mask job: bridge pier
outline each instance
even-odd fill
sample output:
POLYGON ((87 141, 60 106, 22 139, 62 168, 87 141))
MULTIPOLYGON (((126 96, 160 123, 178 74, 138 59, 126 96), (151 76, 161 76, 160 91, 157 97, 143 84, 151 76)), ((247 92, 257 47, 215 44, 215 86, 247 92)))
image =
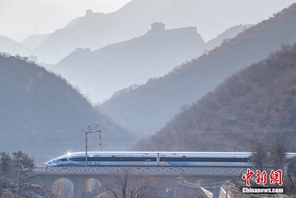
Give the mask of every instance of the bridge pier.
POLYGON ((213 187, 212 188, 208 188, 208 190, 210 190, 213 194, 213 198, 219 198, 220 196, 220 191, 222 184, 223 181, 226 181, 222 179, 222 180, 220 179, 216 176, 212 178, 211 181, 213 183, 213 187))
POLYGON ((76 197, 80 198, 83 193, 84 189, 83 188, 83 182, 84 182, 82 178, 77 178, 71 182, 73 182, 74 189, 74 193, 73 191, 75 197, 76 197))

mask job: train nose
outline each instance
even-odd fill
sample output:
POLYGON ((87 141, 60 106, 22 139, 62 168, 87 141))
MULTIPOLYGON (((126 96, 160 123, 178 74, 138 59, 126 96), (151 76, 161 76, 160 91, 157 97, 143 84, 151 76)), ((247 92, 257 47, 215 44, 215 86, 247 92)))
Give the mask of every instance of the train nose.
POLYGON ((46 166, 53 166, 54 165, 53 161, 49 161, 43 164, 46 166))

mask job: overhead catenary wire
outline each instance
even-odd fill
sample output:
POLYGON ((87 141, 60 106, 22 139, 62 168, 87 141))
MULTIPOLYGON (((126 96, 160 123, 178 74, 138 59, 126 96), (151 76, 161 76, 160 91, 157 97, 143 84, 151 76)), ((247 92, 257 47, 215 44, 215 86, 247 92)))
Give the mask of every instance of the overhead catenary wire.
MULTIPOLYGON (((246 129, 242 130, 197 130, 199 129, 193 130, 187 130, 177 131, 181 133, 188 132, 210 132, 229 133, 243 133, 247 132, 249 133, 268 132, 295 132, 296 130, 296 128, 289 128, 285 129, 266 129, 250 130, 246 129)), ((0 128, 0 136, 5 135, 24 135, 28 134, 28 135, 32 134, 36 135, 37 134, 47 134, 62 133, 77 132, 77 130, 76 129, 72 129, 52 130, 39 130, 38 128, 38 131, 43 131, 41 132, 36 132, 37 129, 33 131, 33 130, 9 130, 1 130, 0 128)), ((144 129, 138 129, 139 132, 144 131, 146 130, 144 129)), ((107 130, 111 130, 113 129, 109 129, 107 130)))

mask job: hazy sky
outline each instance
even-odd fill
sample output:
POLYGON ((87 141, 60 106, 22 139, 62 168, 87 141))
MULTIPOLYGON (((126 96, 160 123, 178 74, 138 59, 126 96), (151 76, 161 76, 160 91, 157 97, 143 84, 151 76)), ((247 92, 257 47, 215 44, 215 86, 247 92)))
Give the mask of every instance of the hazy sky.
MULTIPOLYGON (((73 19, 80 16, 84 16, 87 9, 91 9, 95 12, 109 13, 117 10, 131 0, 0 0, 0 35, 9 37, 18 41, 20 41, 32 34, 38 33, 39 34, 51 33, 58 29, 63 27, 73 19)), ((240 5, 245 7, 249 12, 248 16, 244 16, 240 19, 233 19, 233 25, 237 25, 235 21, 242 21, 241 23, 246 24, 250 23, 255 24, 271 16, 275 13, 292 4, 295 0, 248 0, 250 1, 243 1, 240 5), (246 2, 249 4, 246 6, 246 2)), ((212 8, 210 14, 212 17, 214 12, 218 14, 223 9, 224 13, 232 14, 230 10, 228 13, 226 9, 230 9, 232 0, 227 0, 224 8, 217 8, 217 6, 207 4, 213 4, 213 1, 201 0, 195 0, 200 2, 202 7, 212 8)), ((200 32, 204 39, 207 40, 221 33, 222 30, 229 28, 225 23, 225 28, 223 27, 215 28, 213 24, 209 24, 208 29, 205 25, 205 30, 200 32)), ((224 16, 229 20, 232 20, 230 16, 224 16)), ((237 6, 238 5, 237 0, 233 0, 237 6)), ((230 21, 227 23, 231 25, 230 21)))
POLYGON ((18 41, 23 39, 32 34, 38 33, 39 34, 51 33, 58 29, 63 27, 73 19, 80 16, 84 16, 87 9, 91 9, 95 12, 109 13, 117 10, 131 0, 0 0, 0 35, 9 37, 18 41))

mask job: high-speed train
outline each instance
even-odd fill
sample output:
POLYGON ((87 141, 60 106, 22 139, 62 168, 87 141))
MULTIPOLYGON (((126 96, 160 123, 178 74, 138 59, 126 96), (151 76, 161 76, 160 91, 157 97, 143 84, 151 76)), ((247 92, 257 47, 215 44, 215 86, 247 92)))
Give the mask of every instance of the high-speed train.
POLYGON ((233 166, 238 167, 251 167, 251 163, 247 160, 250 155, 250 152, 101 152, 95 151, 87 153, 87 161, 85 157, 85 152, 81 152, 69 153, 56 158, 49 161, 44 164, 47 166, 85 166, 86 162, 88 166, 210 166, 229 167, 233 166))

